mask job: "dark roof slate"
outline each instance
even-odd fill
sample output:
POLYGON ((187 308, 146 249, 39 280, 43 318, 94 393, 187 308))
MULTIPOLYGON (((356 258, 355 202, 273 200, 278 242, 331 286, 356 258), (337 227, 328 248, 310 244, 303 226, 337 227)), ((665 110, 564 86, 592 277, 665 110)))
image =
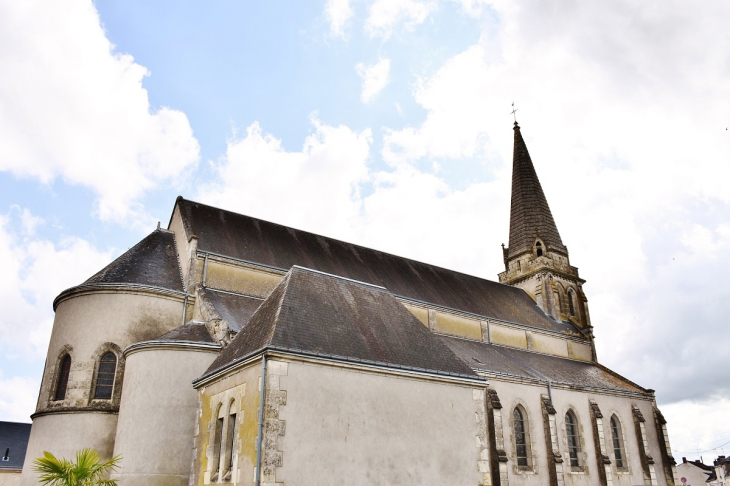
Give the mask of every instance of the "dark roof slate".
POLYGON ((455 356, 441 341, 426 328, 397 300, 385 289, 294 266, 255 312, 249 321, 211 365, 206 374, 210 374, 254 353, 265 347, 323 355, 399 368, 415 368, 425 371, 478 378, 472 369, 455 356))
POLYGON ((296 265, 384 287, 398 296, 487 317, 560 332, 580 333, 571 323, 558 322, 546 315, 523 290, 484 279, 318 235, 179 198, 177 202, 187 234, 198 238, 198 250, 227 256, 280 269, 285 271, 296 265))
POLYGON ((567 250, 562 241, 522 135, 519 126, 515 122, 514 131, 513 165, 508 258, 531 249, 537 237, 541 239, 548 249, 567 254, 567 250))
POLYGON ((183 285, 173 233, 166 231, 156 230, 120 256, 96 274, 84 282, 84 284, 111 284, 128 283, 155 286, 177 291, 183 291, 183 285))
POLYGON ((210 288, 205 288, 205 294, 221 318, 225 319, 228 324, 230 330, 237 332, 246 324, 254 313, 262 303, 263 299, 237 294, 216 291, 210 288))
POLYGON ((584 387, 606 389, 629 392, 648 393, 643 388, 600 365, 536 353, 514 348, 510 348, 457 338, 440 336, 443 342, 462 360, 476 370, 525 378, 584 387))
POLYGON ((9 470, 22 470, 25 457, 31 429, 31 423, 21 423, 0 421, 0 469, 9 470), (7 460, 2 460, 5 456, 7 450, 7 460))
POLYGON ((176 342, 187 342, 210 343, 215 343, 215 341, 210 335, 204 323, 192 321, 172 330, 156 339, 155 341, 176 342))

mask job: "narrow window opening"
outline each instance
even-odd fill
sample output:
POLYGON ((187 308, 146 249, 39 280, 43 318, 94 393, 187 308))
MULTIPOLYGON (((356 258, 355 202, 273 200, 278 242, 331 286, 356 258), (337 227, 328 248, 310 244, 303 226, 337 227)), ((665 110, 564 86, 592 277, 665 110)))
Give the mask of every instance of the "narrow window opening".
POLYGON ((229 415, 228 430, 227 434, 229 438, 229 446, 227 452, 228 455, 227 470, 231 471, 233 467, 234 455, 235 440, 236 432, 236 413, 229 415))
POLYGON ((58 380, 55 395, 55 400, 64 400, 66 394, 70 371, 71 365, 71 358, 68 354, 62 359, 58 376, 58 380))
POLYGON ((574 294, 571 290, 568 294, 569 311, 570 311, 571 316, 575 316, 574 296, 574 294))
POLYGON ((522 413, 519 408, 515 408, 513 412, 513 419, 515 435, 515 441, 517 460, 518 466, 528 466, 527 443, 524 419, 522 413))
POLYGON ((215 441, 216 449, 214 453, 214 457, 216 465, 216 472, 220 472, 220 456, 223 444, 224 439, 222 434, 223 430, 224 418, 218 418, 217 420, 215 434, 215 441))
POLYGON ((543 255, 543 251, 541 242, 538 241, 536 244, 536 252, 538 257, 543 255))
POLYGON ((621 448, 620 432, 618 424, 616 418, 612 417, 610 421, 611 428, 612 432, 612 440, 613 444, 616 467, 619 468, 624 468, 623 456, 621 448))
POLYGON ((117 362, 116 357, 113 352, 107 352, 101 357, 97 373, 94 399, 111 399, 113 388, 117 362))
POLYGON ((568 443, 568 448, 570 463, 571 467, 579 467, 579 462, 578 456, 579 448, 579 438, 577 428, 577 424, 575 418, 571 412, 567 412, 565 417, 567 441, 568 443))

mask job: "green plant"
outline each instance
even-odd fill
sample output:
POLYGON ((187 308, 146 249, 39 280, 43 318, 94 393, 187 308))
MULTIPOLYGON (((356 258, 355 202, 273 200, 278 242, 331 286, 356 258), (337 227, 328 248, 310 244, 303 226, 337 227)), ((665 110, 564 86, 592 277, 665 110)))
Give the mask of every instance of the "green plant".
POLYGON ((43 456, 34 460, 34 470, 40 474, 39 479, 42 485, 55 486, 100 486, 117 485, 117 480, 104 479, 107 474, 117 468, 121 458, 120 454, 106 461, 102 462, 97 452, 92 449, 85 449, 77 452, 75 462, 63 458, 59 459, 49 452, 44 451, 43 456))

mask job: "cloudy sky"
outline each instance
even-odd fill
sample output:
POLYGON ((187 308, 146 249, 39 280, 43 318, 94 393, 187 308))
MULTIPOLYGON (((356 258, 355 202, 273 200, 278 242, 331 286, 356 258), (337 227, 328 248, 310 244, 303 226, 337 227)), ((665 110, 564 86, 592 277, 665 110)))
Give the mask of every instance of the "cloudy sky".
POLYGON ((0 289, 0 420, 26 421, 34 408, 53 318, 51 300, 63 289, 81 282, 168 219, 177 195, 492 279, 502 270, 500 242, 507 243, 512 139, 512 102, 571 260, 585 279, 600 361, 655 392, 668 421, 675 457, 713 456, 710 449, 730 441, 729 315, 730 290, 722 279, 730 270, 730 4, 727 0, 685 1, 329 0, 294 2, 87 0, 0 0, 0 259, 5 267, 0 289))

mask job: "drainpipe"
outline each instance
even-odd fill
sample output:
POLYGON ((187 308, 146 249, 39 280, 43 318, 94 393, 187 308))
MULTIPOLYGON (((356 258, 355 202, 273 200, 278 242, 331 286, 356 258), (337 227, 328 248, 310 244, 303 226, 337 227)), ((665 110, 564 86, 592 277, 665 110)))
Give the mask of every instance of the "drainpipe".
POLYGON ((208 259, 208 253, 206 253, 205 256, 203 273, 202 286, 204 289, 206 286, 207 273, 208 259))
POLYGON ((547 383, 548 391, 549 398, 551 403, 553 403, 552 394, 551 383, 548 379, 547 383))
POLYGON ((182 324, 180 325, 184 325, 185 323, 186 313, 187 309, 188 297, 187 293, 186 293, 183 304, 182 319, 182 324))
POLYGON ((261 384, 260 401, 258 423, 257 451, 256 468, 256 478, 255 485, 260 486, 261 470, 261 466, 263 425, 265 391, 266 369, 266 355, 262 353, 262 373, 261 384))

